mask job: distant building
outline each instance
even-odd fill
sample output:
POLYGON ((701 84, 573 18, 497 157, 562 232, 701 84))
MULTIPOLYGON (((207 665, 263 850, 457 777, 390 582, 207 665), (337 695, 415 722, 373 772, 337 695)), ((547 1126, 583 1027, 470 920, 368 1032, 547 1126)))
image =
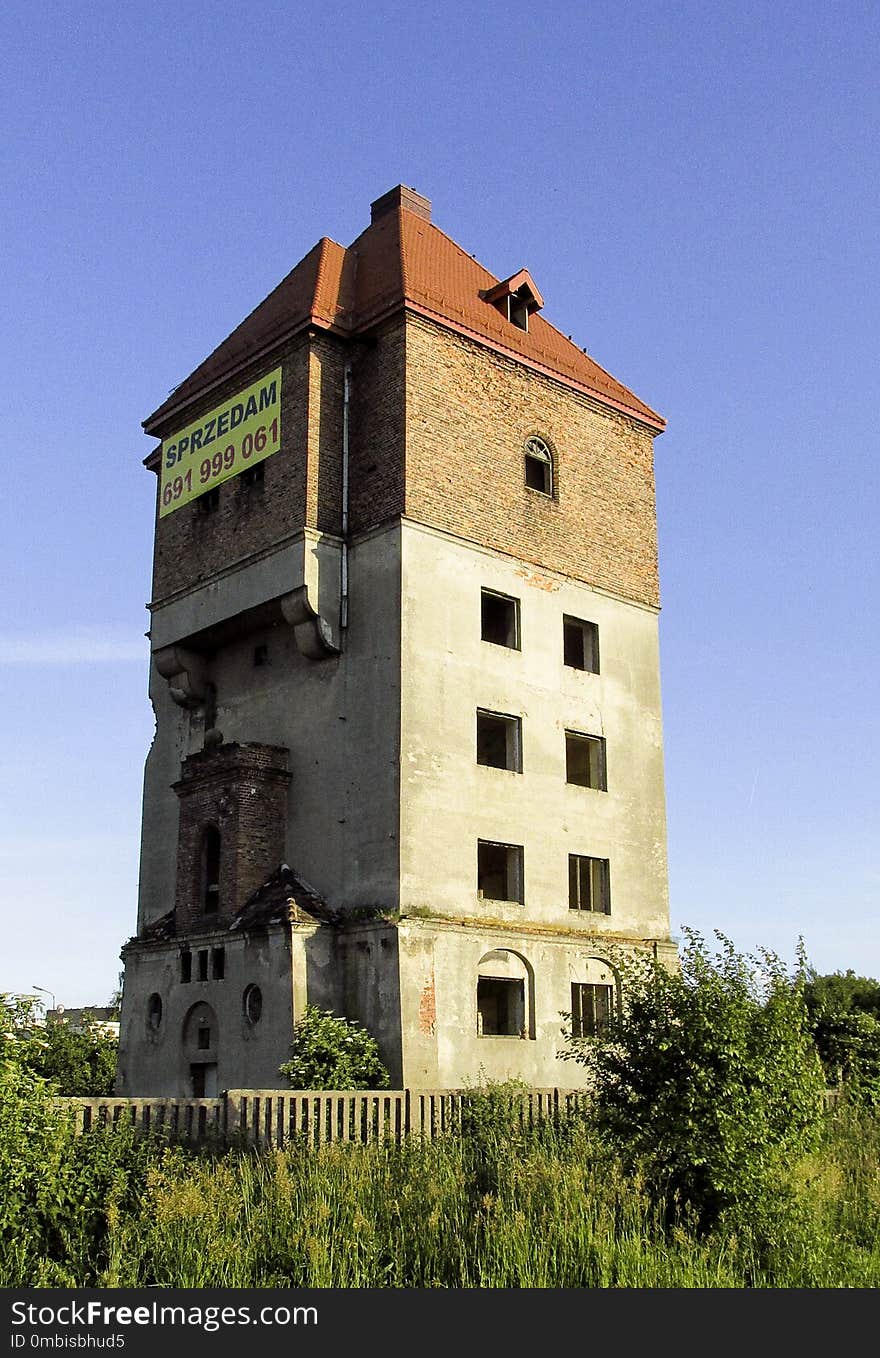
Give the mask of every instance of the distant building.
POLYGON ((46 1023, 56 1023, 70 1028, 71 1031, 80 1033, 89 1032, 119 1039, 120 1023, 115 1008, 96 1006, 80 1008, 70 1008, 58 1004, 54 1009, 47 1010, 45 1017, 46 1023))
POLYGON ((600 1028, 616 998, 615 949, 675 957, 669 927, 657 619, 659 605, 652 451, 664 420, 544 319, 539 288, 526 269, 500 281, 432 223, 430 202, 401 185, 373 203, 371 224, 348 249, 325 237, 144 423, 159 443, 145 461, 157 478, 149 682, 157 729, 146 764, 138 932, 126 945, 119 1084, 123 1093, 207 1096, 222 1087, 276 1087, 294 1023, 308 1001, 362 1022, 377 1039, 396 1086, 452 1088, 485 1075, 543 1086, 570 1083, 572 1068, 558 1060, 564 1011, 581 1035, 600 1028))

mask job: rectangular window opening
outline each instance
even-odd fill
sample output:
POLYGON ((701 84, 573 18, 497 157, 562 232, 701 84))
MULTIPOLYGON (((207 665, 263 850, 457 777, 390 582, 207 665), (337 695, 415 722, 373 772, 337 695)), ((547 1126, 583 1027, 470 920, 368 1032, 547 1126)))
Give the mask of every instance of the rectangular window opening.
POLYGON ((215 980, 223 980, 225 976, 225 947, 218 947, 211 950, 211 962, 212 978, 215 980))
POLYGON ((485 641, 512 649, 520 649, 519 630, 519 603, 517 599, 483 589, 481 593, 481 637, 485 641))
POLYGON ((571 990, 572 1037, 577 1038, 601 1036, 608 1029, 613 1013, 613 986, 606 984, 576 983, 572 982, 571 990))
POLYGON ((523 847, 487 841, 478 841, 478 859, 477 886, 479 894, 486 900, 509 901, 522 904, 524 899, 523 886, 523 847))
POLYGON ((218 510, 220 501, 220 490, 219 486, 215 486, 195 499, 195 503, 198 515, 210 515, 218 510))
POLYGON ((569 855, 569 909, 610 914, 610 876, 608 860, 580 855, 569 855))
POLYGON ((510 294, 507 299, 508 319, 512 324, 523 331, 528 332, 528 306, 526 300, 515 294, 510 294))
POLYGON ((197 1031, 197 1049, 202 1050, 209 1050, 211 1041, 211 1032, 209 1027, 200 1027, 197 1031))
POLYGON ((596 624, 565 615, 563 621, 564 664, 569 667, 594 673, 599 673, 599 649, 598 628, 596 624))
POLYGON ((521 744, 521 718, 477 709, 477 764, 517 772, 522 772, 521 744))
POLYGON ((198 959, 198 979, 201 981, 207 981, 209 972, 209 954, 208 950, 202 950, 197 953, 198 959))
POLYGON ((605 744, 604 738, 574 732, 565 731, 566 768, 566 782, 573 785, 607 791, 605 744))
POLYGON ((482 1036, 502 1036, 525 1037, 525 991, 523 979, 478 977, 477 989, 478 1033, 482 1036))
POLYGON ((192 953, 188 950, 180 952, 180 979, 181 983, 187 983, 191 982, 192 976, 192 953))

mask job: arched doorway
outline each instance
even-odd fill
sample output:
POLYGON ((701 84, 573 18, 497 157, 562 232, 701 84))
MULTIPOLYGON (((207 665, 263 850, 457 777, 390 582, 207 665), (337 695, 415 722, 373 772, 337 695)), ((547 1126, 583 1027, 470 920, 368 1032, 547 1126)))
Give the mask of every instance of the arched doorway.
POLYGON ((215 1098, 218 1094, 218 1070, 219 1036, 217 1017, 211 1006, 204 1002, 199 1002, 191 1007, 184 1020, 182 1038, 184 1070, 189 1095, 194 1098, 215 1098))

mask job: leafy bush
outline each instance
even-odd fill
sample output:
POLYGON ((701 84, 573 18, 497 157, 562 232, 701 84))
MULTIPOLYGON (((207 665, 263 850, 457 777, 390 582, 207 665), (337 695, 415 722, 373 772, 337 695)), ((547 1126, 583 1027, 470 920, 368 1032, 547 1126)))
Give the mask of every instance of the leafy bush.
POLYGON ((880 1020, 880 983, 873 979, 857 975, 853 970, 822 975, 810 967, 804 985, 804 996, 811 1021, 823 1014, 850 1012, 867 1012, 880 1020))
POLYGON ((18 1036, 19 1025, 29 1017, 27 1010, 3 995, 0 1004, 0 1183, 3 1187, 0 1203, 0 1258, 5 1270, 20 1268, 31 1253, 33 1237, 41 1235, 44 1221, 51 1221, 57 1209, 58 1188, 64 1176, 68 1137, 64 1119, 52 1106, 46 1082, 33 1072, 25 1058, 24 1043, 18 1036))
POLYGON ((823 1105, 824 1077, 810 1036, 803 994, 803 970, 790 977, 779 958, 763 949, 757 957, 738 955, 730 941, 718 933, 720 952, 710 957, 699 934, 686 930, 679 972, 672 973, 653 959, 619 960, 622 1002, 602 1039, 573 1039, 569 1033, 563 1057, 587 1066, 595 1088, 595 1119, 633 1168, 640 1167, 652 1193, 670 1215, 693 1213, 701 1229, 711 1226, 725 1211, 745 1209, 752 1218, 779 1193, 786 1157, 806 1149, 818 1129, 823 1105))
POLYGON ((381 1061, 376 1041, 359 1024, 308 1004, 301 1020, 294 1025, 290 1059, 279 1067, 279 1072, 296 1089, 317 1089, 336 1090, 389 1088, 390 1082, 389 1073, 381 1061))
POLYGON ((37 1022, 37 1003, 29 997, 19 998, 0 996, 4 1020, 10 1041, 14 1041, 17 1066, 51 1083, 55 1094, 64 1096, 103 1097, 113 1093, 118 1053, 118 1041, 113 1037, 103 1033, 96 1027, 76 1032, 60 1021, 37 1022))
POLYGON ((821 976, 811 971, 804 986, 811 1030, 829 1083, 843 1086, 852 1102, 867 1107, 880 1107, 880 984, 872 979, 858 976, 852 970, 821 976))
POLYGON ((60 1095, 68 1096, 99 1097, 113 1095, 118 1053, 118 1040, 95 1030, 73 1031, 62 1023, 49 1022, 44 1029, 37 1031, 28 1043, 27 1060, 34 1072, 53 1083, 60 1095))

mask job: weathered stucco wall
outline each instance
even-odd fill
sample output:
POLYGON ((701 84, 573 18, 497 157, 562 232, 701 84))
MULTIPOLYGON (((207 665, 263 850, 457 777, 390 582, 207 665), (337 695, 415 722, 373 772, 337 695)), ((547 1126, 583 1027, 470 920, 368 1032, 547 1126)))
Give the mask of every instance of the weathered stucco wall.
POLYGON ((192 1094, 191 1063, 215 1065, 215 1088, 279 1086, 278 1066, 288 1057, 293 1014, 302 1012, 307 987, 312 1002, 323 1005, 338 1004, 332 937, 316 926, 293 926, 280 926, 246 937, 230 935, 227 931, 201 935, 192 944, 193 979, 185 983, 180 978, 180 941, 136 948, 126 957, 125 1000, 120 1037, 118 1092, 148 1096, 192 1094), (224 979, 198 980, 198 952, 224 949, 224 979), (209 1009, 210 1046, 201 1049, 192 1041, 189 1020, 193 1014, 206 1015, 209 1009), (244 992, 251 985, 260 986, 263 1010, 257 1022, 249 1021, 244 1010, 244 992), (161 1020, 156 1028, 150 1024, 150 997, 156 993, 162 1001, 161 1020))
MULTIPOLYGON (((314 662, 299 653, 292 628, 283 623, 248 630, 206 658, 206 676, 216 689, 216 725, 226 742, 260 742, 288 749, 291 782, 288 800, 286 858, 332 905, 396 907, 398 887, 399 712, 400 659, 399 644, 400 551, 399 527, 367 536, 351 548, 349 625, 342 654, 314 662)), ((171 700, 167 682, 153 668, 151 692, 157 716, 157 732, 146 764, 139 927, 165 914, 174 903, 174 882, 180 806, 171 785, 180 777, 180 760, 202 747, 205 732, 203 710, 186 711, 171 700)), ((235 617, 235 590, 227 590, 229 615, 235 617)), ((266 877, 279 864, 266 863, 266 877)))
POLYGON ((540 923, 600 935, 668 938, 666 841, 656 612, 615 599, 578 582, 412 524, 403 525, 401 760, 401 906, 462 918, 540 923), (478 838, 524 847, 524 904, 480 900, 476 880, 478 838), (476 763, 476 713, 479 708, 522 718, 522 773, 487 767, 476 763), (603 858, 610 862, 611 912, 607 916, 568 909, 568 854, 603 858), (607 791, 566 784, 565 729, 605 738, 607 758, 607 791), (480 597, 484 588, 518 599, 522 648, 512 649, 481 640, 480 597), (563 664, 563 614, 599 625, 600 674, 573 669, 563 664))
MULTIPOLYGON (((402 1078, 404 1087, 456 1088, 483 1080, 519 1079, 535 1087, 579 1086, 584 1079, 581 1068, 558 1057, 563 1047, 564 1014, 570 1012, 572 982, 615 986, 614 952, 602 938, 554 937, 537 929, 513 929, 466 927, 423 919, 404 919, 400 925, 400 964, 404 1050, 402 1078), (514 954, 509 964, 496 960, 485 965, 486 972, 503 977, 526 974, 526 1036, 480 1036, 477 1028, 477 981, 481 960, 498 950, 514 954)), ((660 955, 675 952, 668 944, 660 955)), ((625 951, 635 945, 618 944, 625 951)))

